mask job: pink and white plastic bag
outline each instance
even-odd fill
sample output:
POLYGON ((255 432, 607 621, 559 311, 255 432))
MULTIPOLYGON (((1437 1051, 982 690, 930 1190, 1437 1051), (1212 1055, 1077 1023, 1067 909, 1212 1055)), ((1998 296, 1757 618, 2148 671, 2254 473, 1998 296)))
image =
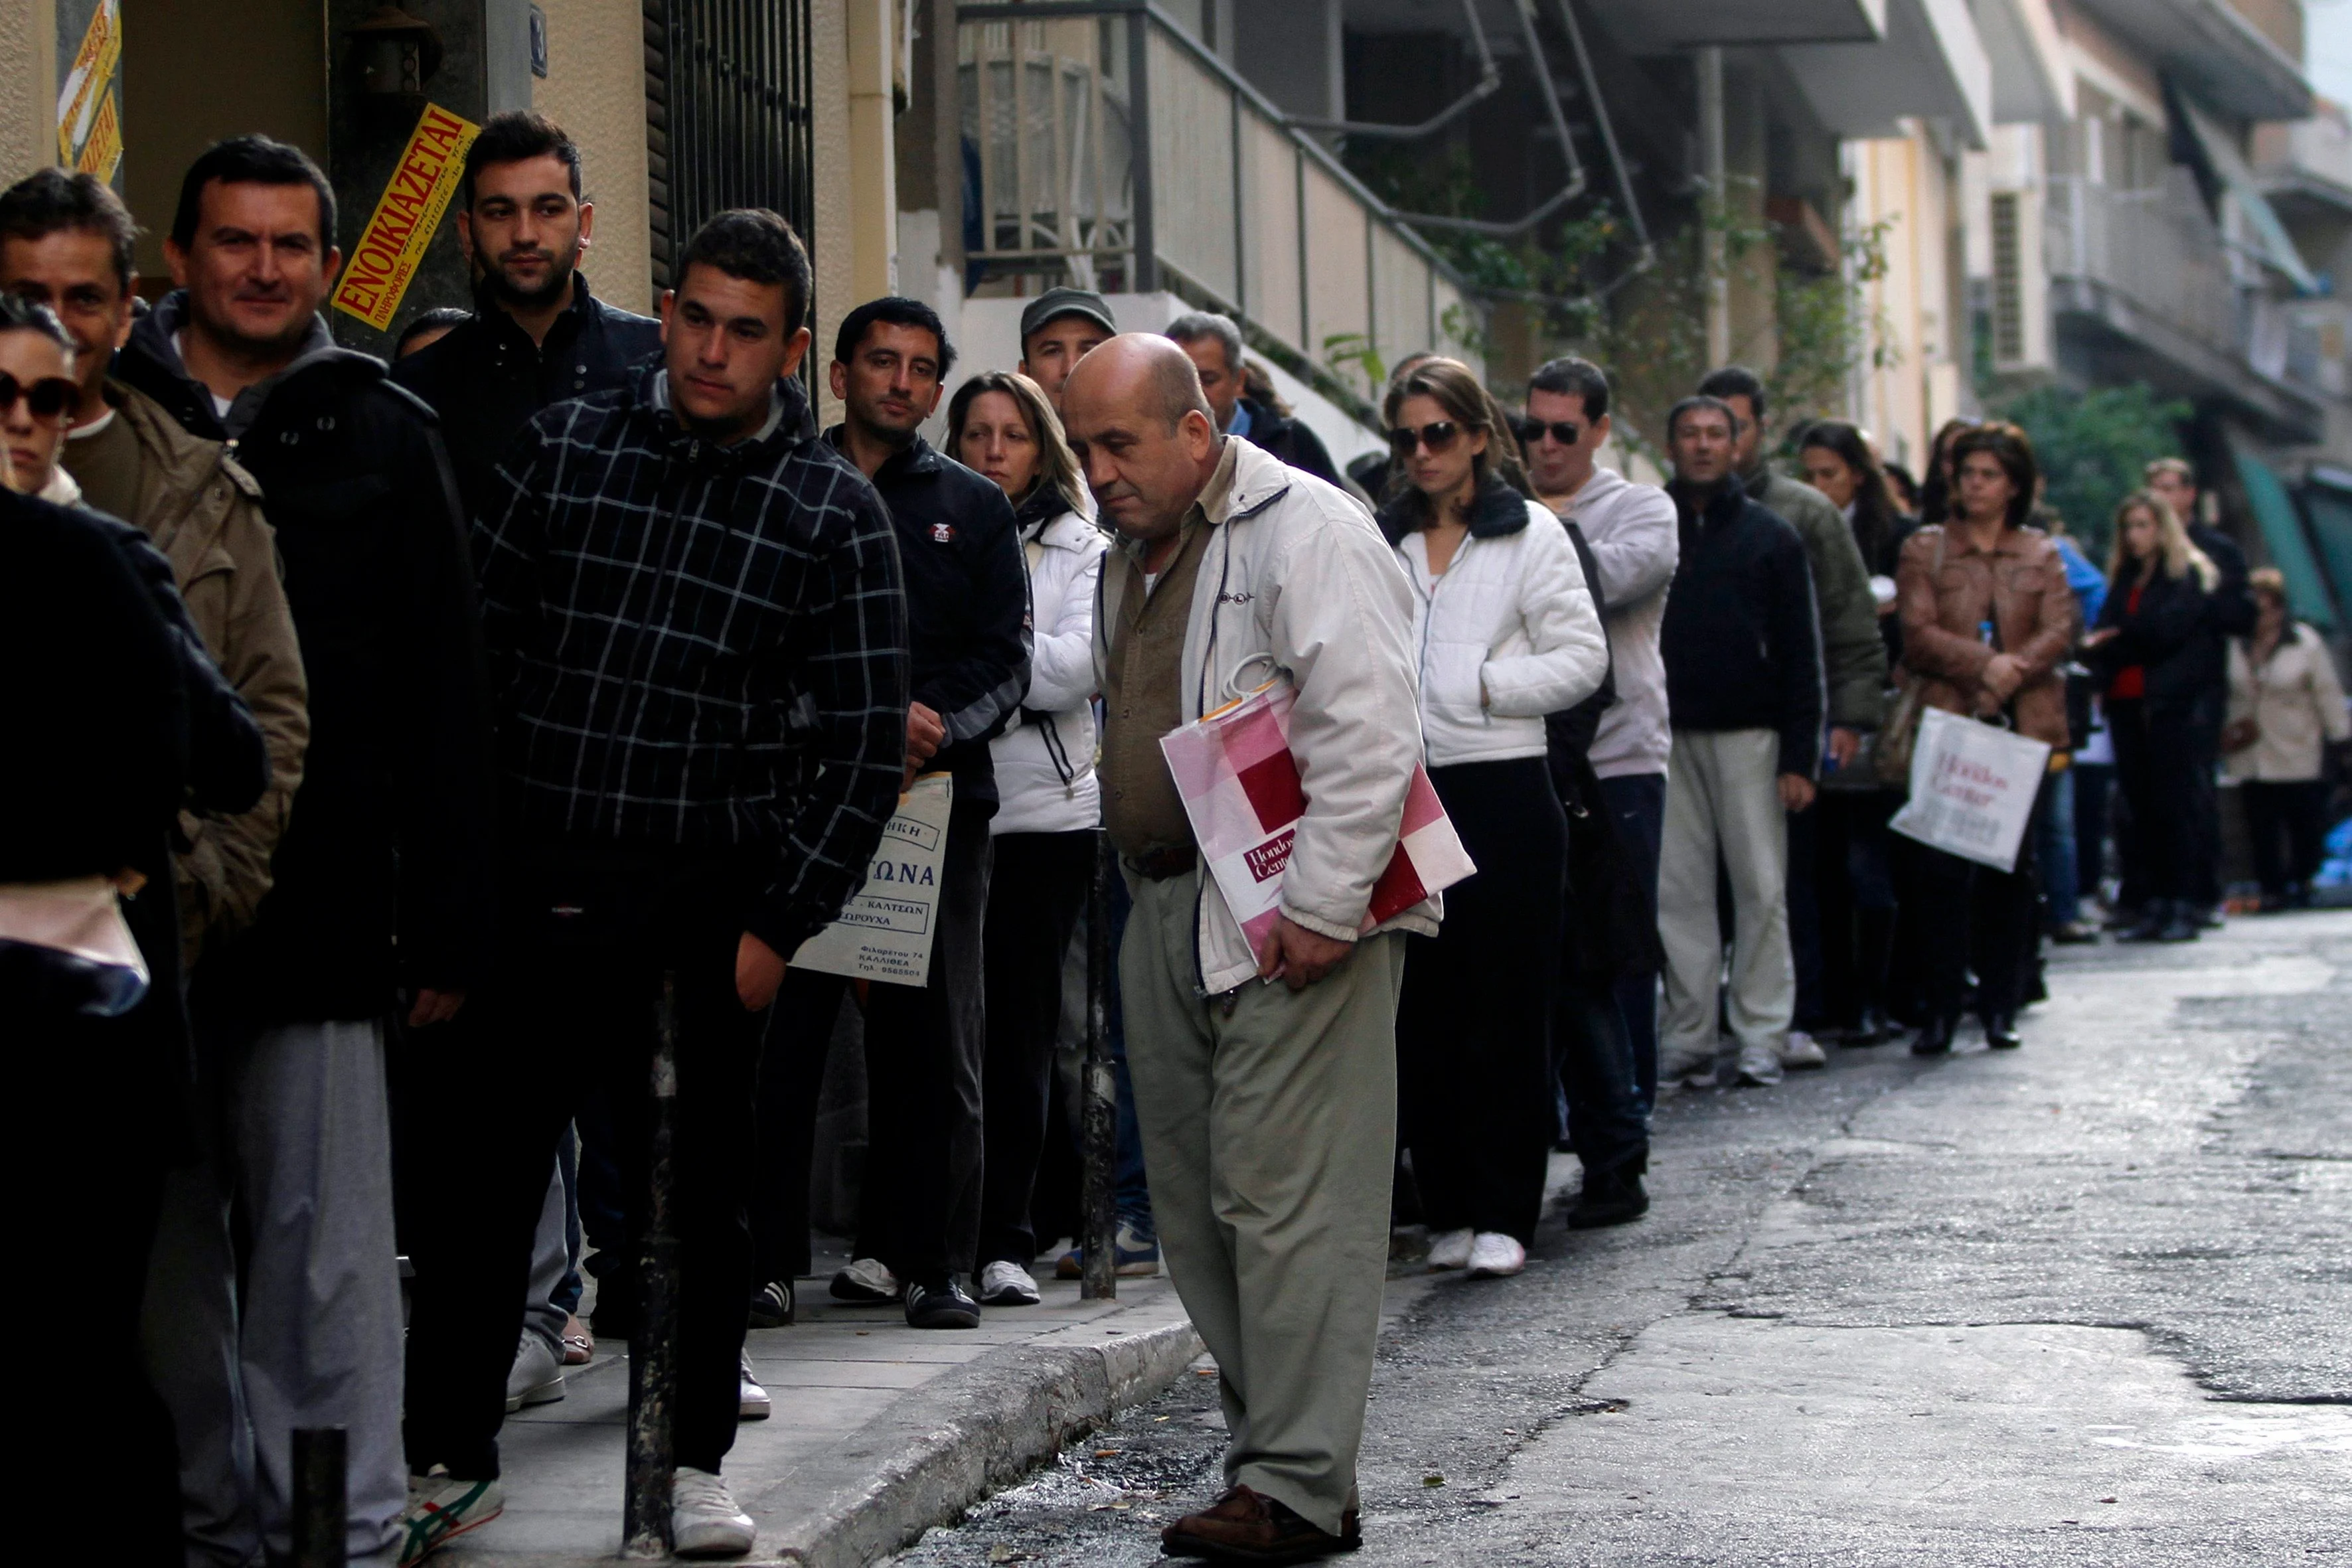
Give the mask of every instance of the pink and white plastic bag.
MULTIPOLYGON (((1164 736, 1160 742, 1204 859, 1253 952, 1259 950, 1279 914, 1283 879, 1306 799, 1286 735, 1296 690, 1279 680, 1164 736)), ((1373 892, 1360 930, 1367 931, 1475 872, 1423 767, 1416 765, 1405 803, 1398 844, 1373 892)))

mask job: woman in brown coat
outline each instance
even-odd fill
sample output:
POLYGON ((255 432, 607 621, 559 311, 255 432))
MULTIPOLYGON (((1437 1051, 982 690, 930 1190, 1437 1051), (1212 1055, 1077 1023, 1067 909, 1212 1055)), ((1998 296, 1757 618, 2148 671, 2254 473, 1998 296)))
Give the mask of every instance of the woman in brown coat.
MULTIPOLYGON (((2035 494, 2038 468, 2029 440, 2014 425, 1989 424, 1962 432, 1953 443, 1954 484, 1951 514, 1944 524, 1918 529, 1905 544, 1896 574, 1906 671, 1924 684, 1923 701, 1946 711, 2011 723, 2017 732, 2063 751, 2068 744, 2063 681, 2057 670, 2079 632, 2079 612, 2059 552, 2044 532, 2023 525, 2035 494)), ((2013 869, 2005 874, 1937 849, 1923 849, 1917 891, 1927 942, 1926 1020, 1911 1048, 1920 1055, 1948 1052, 1960 1011, 1966 971, 1972 956, 1979 981, 1978 1006, 1990 1047, 2011 1049, 2021 1044, 2015 1019, 2038 931, 2032 832, 2029 826, 2013 869)))

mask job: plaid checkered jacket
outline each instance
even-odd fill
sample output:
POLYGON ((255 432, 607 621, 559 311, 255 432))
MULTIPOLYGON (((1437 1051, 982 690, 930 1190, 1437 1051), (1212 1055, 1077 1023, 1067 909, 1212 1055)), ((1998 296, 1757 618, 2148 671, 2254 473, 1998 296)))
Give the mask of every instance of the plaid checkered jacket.
POLYGON ((499 463, 474 536, 514 836, 694 851, 742 847, 770 861, 750 929, 783 955, 834 916, 859 883, 900 788, 908 693, 908 634, 893 523, 863 474, 815 434, 799 384, 783 382, 778 415, 758 437, 723 447, 688 433, 670 412, 663 372, 655 364, 623 389, 552 405, 533 417, 499 463))

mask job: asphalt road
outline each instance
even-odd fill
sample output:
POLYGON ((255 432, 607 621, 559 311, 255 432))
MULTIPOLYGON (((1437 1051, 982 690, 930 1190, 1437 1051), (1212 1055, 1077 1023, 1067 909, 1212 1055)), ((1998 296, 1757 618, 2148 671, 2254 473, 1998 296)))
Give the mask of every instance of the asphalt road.
MULTIPOLYGON (((2352 1564, 2352 913, 2242 920, 2192 947, 2064 949, 2019 1053, 1993 1057, 1970 1037, 1951 1058, 1921 1061, 1897 1047, 1834 1051, 1831 1067, 1773 1089, 1685 1094, 1661 1108, 1648 1219, 1583 1236, 1548 1222, 1521 1278, 1480 1283, 1397 1267, 1360 1470, 1366 1542, 1355 1563, 1666 1565, 2352 1564)), ((895 1560, 912 1568, 1017 1563, 1099 1568, 1159 1561, 1157 1525, 1214 1498, 1223 1436, 1212 1375, 1199 1373, 895 1560)))

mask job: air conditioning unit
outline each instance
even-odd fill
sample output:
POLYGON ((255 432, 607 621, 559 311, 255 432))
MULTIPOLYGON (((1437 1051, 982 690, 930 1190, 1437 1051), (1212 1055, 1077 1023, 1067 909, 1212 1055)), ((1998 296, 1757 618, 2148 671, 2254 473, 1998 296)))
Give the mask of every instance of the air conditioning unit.
POLYGON ((2002 375, 2053 370, 2047 279, 2042 244, 2043 201, 2039 189, 2003 189, 1988 192, 1987 230, 1990 254, 1988 301, 1993 369, 2002 375))

